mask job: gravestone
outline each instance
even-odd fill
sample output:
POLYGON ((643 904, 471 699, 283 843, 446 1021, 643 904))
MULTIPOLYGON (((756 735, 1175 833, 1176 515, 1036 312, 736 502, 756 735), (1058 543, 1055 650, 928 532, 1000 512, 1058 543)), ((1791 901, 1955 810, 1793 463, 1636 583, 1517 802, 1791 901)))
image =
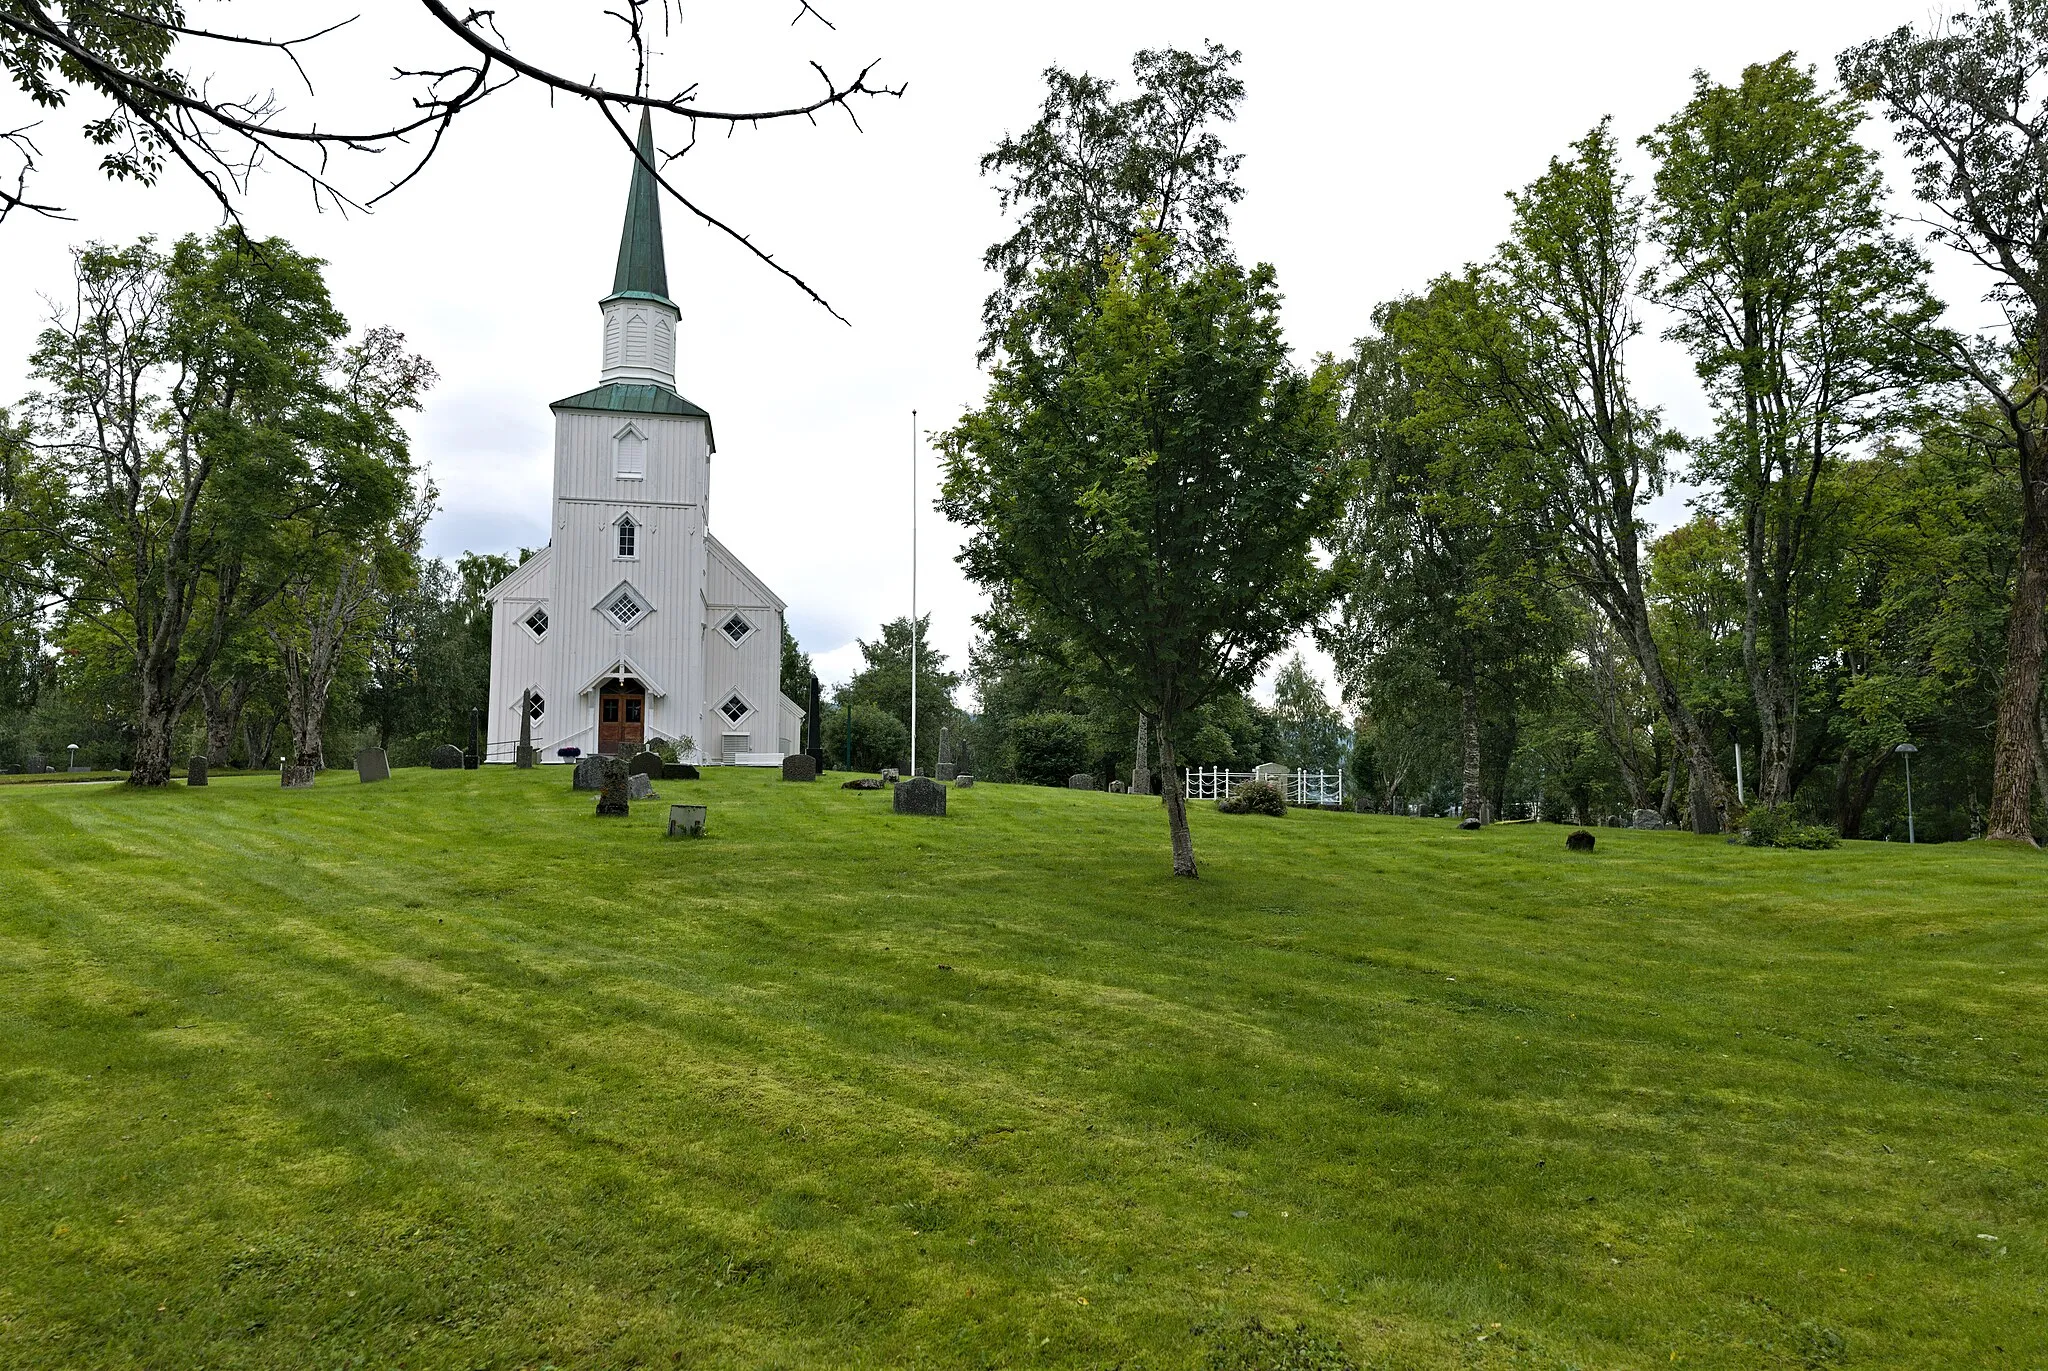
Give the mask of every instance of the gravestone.
POLYGON ((974 777, 970 774, 963 773, 957 776, 954 783, 958 788, 971 788, 974 784, 974 777))
POLYGON ((196 754, 188 760, 187 786, 207 786, 209 762, 204 754, 196 754))
POLYGON ((1125 783, 1120 780, 1113 780, 1109 785, 1108 789, 1110 793, 1117 794, 1127 793, 1125 783))
POLYGON ((644 772, 628 771, 628 794, 630 800, 649 800, 660 798, 653 789, 652 778, 644 772))
POLYGON ((1457 826, 1461 831, 1476 831, 1483 827, 1481 820, 1474 815, 1463 819, 1457 826))
POLYGON ((520 733, 515 758, 515 766, 520 769, 530 769, 534 764, 535 760, 531 737, 532 713, 532 690, 522 691, 520 706, 520 733))
POLYGON ((681 762, 670 763, 664 762, 661 773, 661 779, 670 780, 700 780, 700 774, 696 766, 681 762))
POLYGON ((702 837, 705 832, 708 814, 707 807, 700 805, 672 804, 669 808, 668 836, 673 838, 681 836, 702 837))
POLYGON ((818 775, 817 763, 814 757, 803 753, 793 753, 785 756, 781 764, 781 779, 785 781, 810 782, 816 780, 818 775))
POLYGON ((886 784, 896 784, 901 780, 899 768, 883 768, 880 777, 881 781, 886 784))
POLYGON ((649 751, 642 751, 632 756, 627 764, 628 773, 650 777, 659 777, 665 764, 663 759, 659 754, 649 751))
POLYGON ((596 815, 603 817, 624 817, 630 814, 628 772, 625 760, 617 757, 600 757, 603 784, 596 806, 596 815))
POLYGON ((25 759, 24 770, 25 774, 44 774, 48 769, 44 758, 40 755, 31 754, 25 759))
POLYGON ((896 786, 893 798, 894 813, 940 817, 946 815, 947 787, 929 778, 915 777, 896 786))
POLYGON ((940 733, 936 769, 937 779, 942 782, 953 781, 955 774, 949 728, 942 726, 940 733))
POLYGON ((1595 849, 1596 841, 1595 835, 1583 828, 1568 835, 1566 842, 1567 849, 1574 852, 1591 852, 1595 849))
POLYGON ((1654 809, 1643 808, 1633 811, 1631 827, 1641 830, 1662 830, 1665 826, 1660 812, 1654 809))
POLYGON ((602 755, 594 754, 577 759, 575 764, 572 781, 572 790, 591 791, 601 791, 604 787, 605 764, 608 759, 602 755))
POLYGON ((372 747, 364 749, 357 754, 355 760, 360 782, 365 783, 390 780, 390 772, 387 753, 383 748, 372 747))
POLYGON ((1092 791, 1096 788, 1094 778, 1086 773, 1076 773, 1069 776, 1068 788, 1072 790, 1092 791))
POLYGON ((1252 774, 1254 780, 1268 782, 1278 785, 1284 785, 1289 777, 1288 768, 1278 763, 1264 763, 1256 766, 1252 774))
POLYGON ((845 790, 881 790, 884 786, 884 782, 874 778, 858 778, 841 784, 841 788, 845 790))
POLYGON ((464 755, 461 749, 451 744, 442 744, 432 750, 429 757, 430 767, 434 769, 462 769, 464 765, 464 755))
POLYGON ((285 765, 280 769, 280 788, 285 789, 306 789, 313 787, 315 776, 315 767, 285 765))
POLYGON ((1149 794, 1152 789, 1152 779, 1149 761, 1148 728, 1146 715, 1141 711, 1138 717, 1135 759, 1129 789, 1132 793, 1149 794))

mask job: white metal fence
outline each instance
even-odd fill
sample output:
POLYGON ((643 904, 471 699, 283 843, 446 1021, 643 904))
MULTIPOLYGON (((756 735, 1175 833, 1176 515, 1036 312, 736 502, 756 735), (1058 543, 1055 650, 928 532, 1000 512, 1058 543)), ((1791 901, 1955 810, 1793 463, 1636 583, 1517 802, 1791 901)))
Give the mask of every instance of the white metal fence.
POLYGON ((1238 786, 1254 779, 1267 779, 1278 785, 1287 803, 1302 806, 1340 806, 1343 801, 1343 778, 1341 772, 1272 770, 1264 773, 1236 771, 1220 768, 1188 768, 1186 772, 1186 798, 1191 799, 1217 799, 1227 795, 1238 786))

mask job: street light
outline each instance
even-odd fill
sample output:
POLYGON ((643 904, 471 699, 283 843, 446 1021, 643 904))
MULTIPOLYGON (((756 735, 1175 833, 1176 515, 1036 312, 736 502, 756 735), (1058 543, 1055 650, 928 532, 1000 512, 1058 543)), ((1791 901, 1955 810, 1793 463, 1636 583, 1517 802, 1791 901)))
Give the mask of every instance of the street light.
POLYGON ((76 760, 80 745, 74 743, 67 746, 69 757, 67 764, 67 770, 75 773, 78 769, 76 760))
POLYGON ((1911 773, 1911 756, 1917 752, 1916 746, 1908 742, 1897 746, 1896 751, 1905 756, 1906 791, 1908 804, 1909 844, 1915 843, 1911 773))

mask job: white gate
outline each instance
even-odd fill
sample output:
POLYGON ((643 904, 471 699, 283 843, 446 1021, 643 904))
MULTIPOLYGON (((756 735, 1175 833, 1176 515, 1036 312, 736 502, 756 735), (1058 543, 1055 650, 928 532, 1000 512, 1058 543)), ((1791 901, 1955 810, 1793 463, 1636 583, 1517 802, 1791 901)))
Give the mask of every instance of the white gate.
MULTIPOLYGON (((1299 806, 1341 806, 1343 799, 1343 778, 1341 772, 1309 771, 1283 772, 1265 776, 1278 785, 1287 803, 1299 806)), ((1185 794, 1188 799, 1219 799, 1229 794, 1239 785, 1260 777, 1254 772, 1242 772, 1219 768, 1188 768, 1185 773, 1185 794)))

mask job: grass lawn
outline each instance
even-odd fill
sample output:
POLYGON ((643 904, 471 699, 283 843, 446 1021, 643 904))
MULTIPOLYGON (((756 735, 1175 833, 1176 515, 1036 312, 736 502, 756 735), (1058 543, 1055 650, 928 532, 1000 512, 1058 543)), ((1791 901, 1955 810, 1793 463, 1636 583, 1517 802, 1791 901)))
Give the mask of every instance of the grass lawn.
POLYGON ((1395 1368, 2040 1367, 2048 1364, 2048 858, 1981 845, 1779 853, 1667 833, 1602 832, 1592 857, 1565 854, 1562 830, 1324 814, 1194 818, 1202 881, 1173 882, 1159 806, 1133 797, 987 785, 953 793, 947 820, 896 818, 887 796, 721 770, 660 791, 711 805, 711 837, 666 841, 664 803, 602 821, 565 770, 403 771, 381 786, 338 773, 299 793, 264 775, 140 794, 124 786, 17 786, 0 791, 0 1367, 1182 1367, 1279 1365, 1248 1350, 1247 1320, 1337 1340, 1358 1366, 1395 1368))

